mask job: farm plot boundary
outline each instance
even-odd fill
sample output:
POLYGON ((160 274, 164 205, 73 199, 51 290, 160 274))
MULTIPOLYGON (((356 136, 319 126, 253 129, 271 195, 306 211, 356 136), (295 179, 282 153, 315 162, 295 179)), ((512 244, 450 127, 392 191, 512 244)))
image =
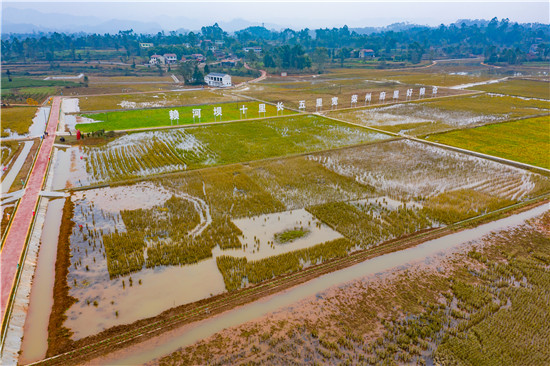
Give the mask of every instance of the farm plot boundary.
POLYGON ((212 297, 195 303, 183 305, 164 312, 156 317, 141 320, 130 325, 114 327, 94 336, 88 337, 73 343, 65 349, 51 350, 58 354, 30 365, 70 365, 77 364, 145 340, 177 327, 215 315, 239 306, 310 280, 323 274, 332 272, 380 255, 397 251, 420 244, 425 241, 438 238, 451 233, 477 226, 483 223, 525 211, 529 209, 549 202, 550 194, 547 193, 539 197, 492 212, 478 216, 450 226, 421 233, 414 234, 408 237, 390 241, 378 247, 356 252, 346 257, 337 259, 309 267, 304 270, 263 282, 257 285, 232 292, 212 297))

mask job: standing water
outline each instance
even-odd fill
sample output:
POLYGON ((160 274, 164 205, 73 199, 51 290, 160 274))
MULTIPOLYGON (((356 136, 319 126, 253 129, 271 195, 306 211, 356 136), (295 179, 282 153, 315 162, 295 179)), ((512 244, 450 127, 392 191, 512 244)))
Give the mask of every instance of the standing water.
POLYGON ((37 265, 33 280, 30 296, 30 303, 24 329, 24 336, 21 347, 22 353, 19 359, 20 364, 24 364, 40 360, 44 358, 47 350, 48 328, 49 317, 53 303, 53 291, 55 276, 55 267, 59 230, 61 224, 62 212, 65 201, 64 199, 56 199, 49 202, 43 229, 40 241, 40 247, 37 265))
POLYGON ((442 255, 471 241, 480 239, 492 232, 507 229, 521 224, 527 220, 538 216, 549 210, 549 205, 545 204, 518 214, 470 229, 425 242, 415 247, 377 257, 338 271, 321 276, 315 279, 282 292, 226 312, 211 318, 188 325, 163 334, 159 336, 117 352, 99 360, 92 360, 91 364, 118 365, 127 365, 142 364, 171 353, 182 347, 187 346, 229 327, 234 327, 305 299, 334 286, 338 286, 359 278, 385 271, 425 259, 431 256, 442 255))

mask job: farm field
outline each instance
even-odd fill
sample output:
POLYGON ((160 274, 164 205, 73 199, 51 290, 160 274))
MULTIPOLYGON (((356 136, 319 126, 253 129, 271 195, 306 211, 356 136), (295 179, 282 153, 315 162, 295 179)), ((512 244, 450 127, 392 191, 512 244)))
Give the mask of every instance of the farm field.
POLYGON ((547 271, 550 243, 548 229, 550 215, 546 214, 522 226, 501 230, 474 243, 473 248, 446 258, 431 257, 424 263, 413 263, 392 273, 386 272, 352 281, 319 293, 292 306, 237 326, 228 328, 192 345, 178 350, 152 363, 162 365, 209 364, 245 364, 252 358, 258 363, 281 364, 301 363, 305 360, 321 364, 353 363, 382 364, 546 364, 550 358, 546 340, 550 335, 548 328, 539 321, 545 318, 550 310, 547 300, 549 279, 547 271))
POLYGON ((68 88, 78 87, 80 84, 72 81, 54 80, 44 80, 36 78, 17 76, 12 77, 12 81, 10 82, 7 77, 2 76, 1 81, 1 94, 3 102, 23 104, 27 103, 27 99, 31 98, 37 102, 42 103, 49 96, 56 94, 61 93, 68 88))
POLYGON ((490 73, 487 67, 480 65, 480 61, 471 61, 466 60, 457 62, 446 61, 437 63, 428 67, 420 67, 416 68, 387 70, 336 69, 332 69, 324 76, 328 78, 366 78, 381 81, 396 81, 407 84, 435 85, 447 87, 485 81, 501 77, 490 73))
POLYGON ((548 138, 550 134, 549 116, 544 117, 532 118, 483 126, 469 129, 464 129, 426 136, 428 140, 479 152, 550 169, 550 158, 548 154, 550 150, 550 142, 548 138))
MULTIPOLYGON (((365 97, 367 93, 371 93, 371 103, 376 105, 379 101, 379 96, 382 91, 386 92, 386 102, 391 102, 394 90, 399 90, 399 100, 406 101, 406 89, 413 88, 413 99, 417 99, 420 85, 402 84, 391 80, 383 81, 368 79, 363 80, 351 79, 327 79, 323 76, 310 77, 288 81, 283 78, 271 78, 260 83, 248 85, 241 90, 235 89, 235 95, 244 95, 271 102, 284 102, 284 105, 291 108, 298 109, 300 100, 305 100, 306 107, 305 111, 316 112, 316 99, 321 98, 324 106, 317 110, 327 111, 345 108, 366 106, 365 97), (330 106, 333 97, 338 97, 338 105, 334 107, 330 106), (358 95, 357 103, 352 105, 351 100, 352 95, 358 95)), ((463 94, 462 91, 449 89, 439 89, 438 96, 463 94)), ((431 95, 431 89, 427 86, 425 95, 431 95)))
MULTIPOLYGON (((86 123, 77 123, 76 128, 84 132, 91 132, 101 130, 111 131, 114 130, 124 130, 140 128, 146 128, 199 123, 199 118, 193 118, 193 109, 201 109, 201 117, 200 122, 216 122, 265 117, 277 116, 276 106, 265 104, 265 113, 259 113, 259 103, 255 102, 236 102, 230 103, 207 105, 153 109, 129 111, 121 111, 92 114, 83 114, 82 117, 87 118, 86 123), (177 110, 179 114, 179 121, 170 121, 169 114, 169 110, 177 110), (222 107, 222 114, 221 118, 214 115, 214 108, 222 107), (242 114, 241 109, 244 105, 246 109, 246 114, 242 114), (99 121, 97 122, 91 122, 90 120, 99 121)), ((286 111, 286 114, 294 114, 295 112, 286 111)), ((279 112, 280 116, 285 112, 279 112)))
POLYGON ((69 308, 64 326, 74 332, 73 340, 82 339, 115 325, 130 323, 159 313, 177 304, 185 304, 297 271, 314 264, 345 256, 354 251, 374 247, 383 242, 423 230, 430 230, 509 205, 549 190, 550 180, 542 176, 488 161, 411 142, 400 140, 372 144, 300 156, 197 170, 157 178, 132 185, 123 185, 75 192, 68 201, 72 206, 70 219, 75 225, 67 237, 71 255, 67 280, 69 295, 79 300, 69 308), (194 281, 173 279, 194 278, 201 281, 201 287, 194 281), (172 291, 162 291, 168 282, 172 291), (135 308, 136 300, 144 306, 135 308))
POLYGON ((490 123, 500 122, 523 117, 544 114, 550 112, 550 106, 547 102, 538 100, 527 100, 517 97, 482 94, 471 96, 464 96, 434 100, 394 104, 386 106, 379 106, 339 112, 338 111, 328 112, 327 116, 335 118, 378 128, 391 132, 420 136, 456 129, 478 126, 490 123))
POLYGON ((20 134, 18 135, 23 135, 29 132, 29 128, 32 124, 33 117, 36 115, 38 108, 36 107, 13 107, 9 108, 2 108, 1 112, 2 124, 2 137, 6 137, 10 135, 10 132, 20 134))
POLYGON ((193 90, 189 91, 176 92, 164 91, 156 93, 138 94, 104 95, 99 95, 83 97, 79 98, 80 111, 88 111, 124 109, 147 108, 180 105, 192 105, 231 101, 236 98, 226 97, 220 94, 205 90, 193 90))
POLYGON ((550 83, 546 81, 540 81, 516 79, 515 79, 493 84, 481 85, 470 88, 476 90, 480 90, 488 92, 533 98, 537 98, 550 100, 550 83))
POLYGON ((333 148, 387 139, 389 136, 312 115, 289 115, 291 116, 271 119, 197 126, 185 128, 132 133, 118 138, 106 144, 81 148, 72 148, 74 162, 76 151, 84 158, 73 163, 85 168, 76 170, 72 185, 77 179, 82 184, 117 181, 156 174, 243 162, 333 148))
POLYGON ((304 4, 293 5, 287 17, 320 27, 278 29, 284 9, 276 4, 193 5, 117 4, 87 11, 94 17, 84 21, 79 7, 58 5, 24 9, 19 3, 6 10, 2 48, 0 152, 2 189, 0 212, 2 292, 0 343, 0 365, 68 366, 87 365, 331 365, 550 366, 550 296, 550 25, 541 20, 543 5, 518 3, 479 7, 457 4, 407 4, 411 18, 387 22, 387 9, 331 1, 310 12, 304 4), (427 13, 432 17, 446 13, 433 27, 417 15, 427 13), (251 12, 264 14, 262 22, 238 18, 251 12), (221 10, 231 21, 214 20, 221 10), (367 15, 379 22, 356 23, 367 15), (347 13, 346 26, 335 25, 347 13))

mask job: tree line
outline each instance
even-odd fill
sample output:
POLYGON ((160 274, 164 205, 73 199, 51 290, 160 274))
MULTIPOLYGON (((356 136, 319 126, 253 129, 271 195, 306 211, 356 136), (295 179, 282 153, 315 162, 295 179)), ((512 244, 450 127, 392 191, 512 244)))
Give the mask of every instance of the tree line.
POLYGON ((257 26, 244 29, 231 34, 220 28, 218 24, 202 27, 200 32, 179 33, 174 31, 154 34, 138 34, 131 30, 120 31, 116 34, 72 34, 56 33, 16 34, 2 35, 1 49, 4 61, 15 62, 77 60, 90 60, 101 56, 93 51, 111 50, 115 58, 121 58, 125 61, 139 57, 148 57, 153 53, 175 53, 180 57, 199 52, 214 61, 216 50, 247 59, 250 62, 261 62, 267 68, 306 69, 316 65, 320 70, 327 60, 338 61, 343 65, 345 59, 356 56, 359 49, 372 49, 379 60, 419 62, 423 59, 430 59, 442 57, 461 57, 484 56, 487 62, 501 62, 516 64, 528 60, 549 60, 550 25, 537 23, 514 24, 507 19, 494 18, 488 22, 465 21, 460 24, 441 25, 437 27, 409 25, 400 29, 381 29, 369 32, 364 29, 351 29, 346 26, 339 28, 328 28, 311 30, 307 28, 297 31, 290 29, 276 31, 257 26), (262 54, 246 53, 242 48, 255 46, 262 47, 262 54), (155 47, 148 49, 140 48, 140 43, 153 43, 155 47))

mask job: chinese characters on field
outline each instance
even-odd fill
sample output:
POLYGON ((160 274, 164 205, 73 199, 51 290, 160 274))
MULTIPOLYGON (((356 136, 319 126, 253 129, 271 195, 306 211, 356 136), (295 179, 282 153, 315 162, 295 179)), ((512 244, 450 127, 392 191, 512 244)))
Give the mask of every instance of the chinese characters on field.
MULTIPOLYGON (((192 114, 193 122, 201 122, 202 113, 202 109, 198 108, 192 108, 192 114)), ((222 121, 222 106, 213 107, 214 121, 222 121)), ((247 112, 250 107, 246 105, 238 106, 240 119, 248 118, 247 112)), ((172 125, 174 121, 179 124, 179 114, 178 110, 169 110, 169 116, 172 125)), ((258 117, 266 117, 266 103, 258 103, 258 117)), ((330 98, 331 110, 338 109, 339 101, 339 96, 334 96, 330 98)), ((284 105, 282 101, 274 103, 278 116, 284 114, 284 105)), ((356 107, 359 100, 359 94, 354 94, 350 96, 350 108, 356 107)), ((321 112, 323 107, 323 98, 316 98, 315 103, 315 112, 321 112)), ((414 92, 412 88, 404 90, 406 101, 412 100, 414 92)), ((306 100, 298 100, 298 110, 302 112, 306 112, 306 100)), ((386 91, 380 91, 378 101, 381 104, 385 104, 387 93, 386 91)), ((372 100, 372 92, 364 94, 364 105, 371 104, 372 100)), ((418 100, 426 96, 426 87, 420 87, 418 90, 418 100)), ((400 90, 394 90, 392 96, 393 102, 399 102, 400 90)), ((432 97, 436 97, 439 90, 438 86, 432 86, 432 97)))

